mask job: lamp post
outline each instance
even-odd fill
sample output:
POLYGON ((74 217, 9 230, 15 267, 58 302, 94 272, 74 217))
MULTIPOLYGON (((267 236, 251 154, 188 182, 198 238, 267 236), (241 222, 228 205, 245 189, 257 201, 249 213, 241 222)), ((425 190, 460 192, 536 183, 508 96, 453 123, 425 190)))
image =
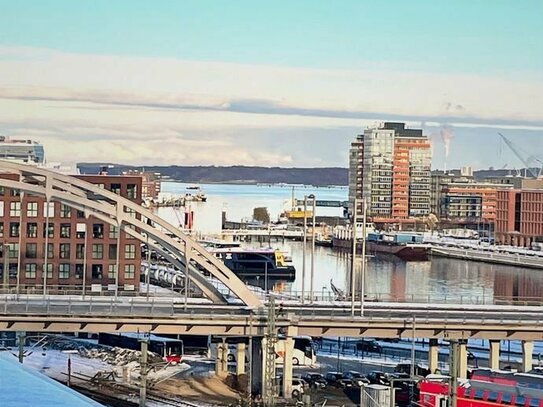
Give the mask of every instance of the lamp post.
POLYGON ((146 287, 146 294, 147 302, 149 299, 149 295, 150 289, 149 284, 150 286, 150 281, 151 261, 151 249, 149 243, 149 235, 147 232, 146 236, 147 252, 147 272, 145 277, 146 287))
POLYGON ((307 195, 304 195, 304 199, 303 224, 303 249, 302 270, 301 303, 304 304, 305 289, 306 255, 307 233, 307 195))
POLYGON ((310 302, 313 303, 314 293, 314 269, 315 247, 315 240, 316 234, 315 236, 316 217, 315 213, 316 209, 316 199, 314 193, 308 196, 312 201, 312 230, 311 251, 310 274, 310 302))
POLYGON ((357 235, 357 199, 355 198, 354 200, 352 222, 352 244, 351 267, 351 316, 354 316, 355 310, 354 306, 355 294, 355 273, 356 257, 357 235))
POLYGON ((360 316, 364 316, 365 294, 365 284, 366 262, 366 231, 367 203, 365 198, 363 198, 363 216, 362 239, 362 264, 361 269, 360 290, 361 294, 360 311, 360 316))

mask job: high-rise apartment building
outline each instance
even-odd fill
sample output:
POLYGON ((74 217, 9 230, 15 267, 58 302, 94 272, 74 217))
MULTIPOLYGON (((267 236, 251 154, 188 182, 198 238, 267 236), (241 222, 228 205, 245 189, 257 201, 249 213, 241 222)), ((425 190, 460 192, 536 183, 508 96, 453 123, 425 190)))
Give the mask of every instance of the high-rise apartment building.
POLYGON ((361 199, 365 198, 367 203, 368 215, 374 222, 383 223, 401 223, 417 217, 429 216, 430 210, 430 181, 431 151, 428 137, 423 134, 421 129, 407 129, 404 123, 386 122, 379 126, 366 129, 362 135, 358 135, 355 141, 351 145, 350 153, 349 198, 352 203, 356 197, 359 201, 357 214, 361 214, 361 199))

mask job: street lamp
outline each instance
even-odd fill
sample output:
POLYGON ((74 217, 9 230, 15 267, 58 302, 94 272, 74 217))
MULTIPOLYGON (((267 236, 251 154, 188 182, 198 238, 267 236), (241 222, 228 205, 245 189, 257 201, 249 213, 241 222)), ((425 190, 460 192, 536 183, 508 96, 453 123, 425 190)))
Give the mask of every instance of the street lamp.
POLYGON ((76 350, 64 350, 61 352, 68 355, 67 368, 68 366, 67 375, 67 387, 71 387, 71 355, 74 354, 78 354, 78 351, 76 350))
POLYGON ((307 233, 307 195, 304 195, 304 199, 303 222, 303 247, 302 272, 301 299, 301 303, 304 304, 305 288, 305 283, 306 261, 306 255, 307 233))
POLYGON ((315 213, 316 209, 316 199, 314 194, 312 194, 307 197, 312 200, 312 238, 311 255, 310 288, 310 302, 313 303, 314 291, 314 268, 315 246, 315 235, 316 217, 315 213))

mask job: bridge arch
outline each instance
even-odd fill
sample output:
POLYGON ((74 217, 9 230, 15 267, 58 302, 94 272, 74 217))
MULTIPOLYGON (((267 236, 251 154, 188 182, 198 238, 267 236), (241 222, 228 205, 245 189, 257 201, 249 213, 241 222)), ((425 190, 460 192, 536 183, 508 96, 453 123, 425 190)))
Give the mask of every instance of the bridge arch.
POLYGON ((81 179, 42 168, 0 159, 0 172, 15 174, 19 176, 19 180, 0 178, 0 186, 19 190, 25 193, 44 197, 47 202, 59 202, 64 204, 117 227, 142 242, 148 244, 181 270, 188 268, 190 281, 199 288, 205 296, 216 303, 224 303, 228 301, 204 274, 206 272, 221 283, 245 305, 256 307, 262 304, 259 298, 228 268, 191 237, 145 208, 117 194, 81 179))

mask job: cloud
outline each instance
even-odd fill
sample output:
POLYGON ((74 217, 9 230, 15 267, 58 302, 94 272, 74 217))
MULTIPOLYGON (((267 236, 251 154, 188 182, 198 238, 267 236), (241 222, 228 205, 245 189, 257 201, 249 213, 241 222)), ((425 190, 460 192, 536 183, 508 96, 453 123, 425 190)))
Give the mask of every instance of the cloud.
POLYGON ((447 122, 457 130, 494 127, 533 130, 543 129, 543 116, 539 108, 543 101, 543 83, 537 79, 524 78, 513 81, 507 78, 441 74, 392 70, 323 70, 191 61, 167 58, 145 58, 67 53, 44 49, 0 47, 0 132, 16 136, 38 138, 45 144, 49 158, 56 161, 91 161, 96 159, 137 164, 179 164, 346 165, 347 148, 350 141, 362 127, 381 120, 401 120, 416 126, 422 122, 429 128, 437 128, 447 122))

